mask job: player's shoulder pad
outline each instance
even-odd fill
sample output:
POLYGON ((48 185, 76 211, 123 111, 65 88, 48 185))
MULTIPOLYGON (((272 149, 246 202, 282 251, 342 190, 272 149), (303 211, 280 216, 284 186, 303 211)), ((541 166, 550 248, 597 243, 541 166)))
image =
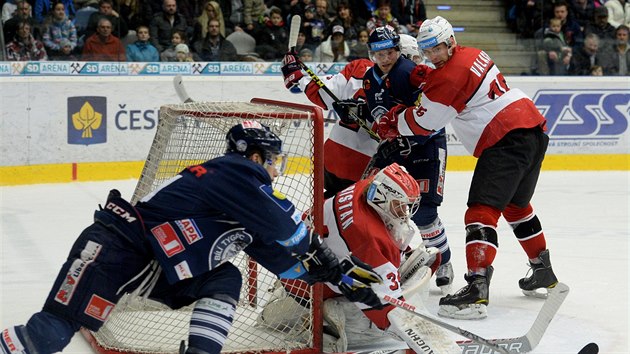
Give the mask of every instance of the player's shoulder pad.
POLYGON ((370 60, 361 58, 362 59, 357 59, 350 62, 342 69, 340 73, 347 79, 353 77, 358 79, 362 79, 369 68, 373 67, 374 63, 370 60))

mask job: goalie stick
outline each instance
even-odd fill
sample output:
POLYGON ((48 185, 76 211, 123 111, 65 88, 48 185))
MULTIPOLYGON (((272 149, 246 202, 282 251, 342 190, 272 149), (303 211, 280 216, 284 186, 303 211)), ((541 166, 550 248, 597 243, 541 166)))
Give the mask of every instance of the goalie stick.
POLYGON ((178 96, 183 103, 187 103, 194 102, 194 101, 188 94, 183 84, 183 79, 181 75, 176 75, 173 80, 173 82, 174 88, 178 96))
MULTIPOLYGON (((517 353, 524 353, 532 351, 539 343, 549 324, 564 301, 569 292, 569 287, 565 284, 560 282, 552 289, 550 289, 549 294, 530 329, 525 335, 516 338, 498 339, 486 339, 468 331, 428 315, 421 312, 413 305, 373 289, 377 296, 396 307, 400 308, 436 325, 469 339, 470 341, 458 342, 464 353, 486 353, 491 350, 504 354, 517 353)), ((366 285, 343 274, 342 280, 346 283, 354 286, 365 287, 366 285)))
MULTIPOLYGON (((326 92, 332 100, 339 103, 340 100, 311 69, 296 56, 295 57, 296 63, 308 74, 312 81, 316 83, 318 87, 326 92)), ((298 15, 294 15, 291 19, 290 33, 289 36, 288 48, 290 52, 295 52, 295 48, 301 24, 301 17, 298 15)), ((365 121, 354 114, 354 112, 349 112, 352 117, 362 129, 364 129, 370 136, 373 139, 380 142, 380 137, 372 130, 368 127, 365 121)))

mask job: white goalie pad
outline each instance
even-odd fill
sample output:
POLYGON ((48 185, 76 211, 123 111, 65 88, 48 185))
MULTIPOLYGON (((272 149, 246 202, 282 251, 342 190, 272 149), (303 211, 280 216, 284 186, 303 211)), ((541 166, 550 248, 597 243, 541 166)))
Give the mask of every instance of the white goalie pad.
POLYGON ((434 265, 440 254, 438 249, 434 247, 426 248, 422 243, 409 255, 399 268, 399 273, 401 277, 401 283, 403 284, 410 278, 423 266, 429 267, 436 266, 438 265, 434 265))
POLYGON ((461 349, 447 331, 434 324, 424 320, 415 315, 398 308, 396 308, 387 314, 391 324, 388 330, 394 335, 398 337, 406 343, 411 349, 417 353, 434 354, 434 353, 455 354, 462 353, 461 349))

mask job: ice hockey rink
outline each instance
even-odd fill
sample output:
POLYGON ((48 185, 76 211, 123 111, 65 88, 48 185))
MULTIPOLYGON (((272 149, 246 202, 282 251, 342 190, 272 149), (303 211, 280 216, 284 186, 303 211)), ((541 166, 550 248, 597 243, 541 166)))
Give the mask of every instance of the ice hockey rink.
MULTIPOLYGON (((596 341, 602 353, 629 353, 629 295, 630 179, 628 172, 554 172, 542 172, 533 204, 543 225, 555 272, 572 290, 548 328, 534 353, 575 353, 587 343, 596 341)), ((135 187, 135 180, 0 187, 0 255, 0 327, 24 323, 32 313, 40 309, 59 268, 76 236, 92 222, 92 214, 98 203, 103 203, 110 188, 117 188, 128 198, 135 187)), ((477 321, 443 320, 488 339, 517 337, 526 334, 544 300, 523 297, 516 282, 528 272, 525 255, 505 222, 501 220, 499 226, 499 251, 494 263, 495 271, 491 286, 489 318, 477 321)), ((440 211, 451 245, 456 276, 455 290, 464 285, 463 274, 465 270, 463 216, 471 172, 448 172, 446 178, 445 201, 440 211)), ((90 353, 91 349, 78 333, 63 353, 90 353)), ((438 290, 433 284, 426 307, 435 315, 439 298, 438 290)), ((453 334, 453 340, 465 339, 453 334)))

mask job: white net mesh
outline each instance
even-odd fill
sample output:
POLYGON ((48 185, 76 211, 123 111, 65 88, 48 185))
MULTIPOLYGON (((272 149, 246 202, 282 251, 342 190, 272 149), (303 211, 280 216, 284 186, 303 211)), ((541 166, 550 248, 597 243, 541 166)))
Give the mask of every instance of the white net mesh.
MULTIPOLYGON (((322 122, 318 112, 297 107, 288 107, 279 102, 251 103, 234 102, 218 103, 200 103, 161 106, 160 119, 155 138, 133 197, 133 203, 152 191, 163 182, 178 173, 187 166, 199 163, 221 155, 225 152, 225 136, 230 128, 241 121, 254 119, 270 127, 283 141, 283 150, 288 156, 286 173, 274 181, 274 188, 287 196, 299 210, 318 210, 317 203, 321 204, 321 198, 313 192, 322 189, 320 182, 316 182, 320 177, 321 159, 316 157, 316 141, 321 138, 322 122)), ((307 352, 317 346, 316 337, 319 333, 318 300, 310 286, 305 296, 308 309, 297 321, 291 321, 291 326, 279 325, 275 328, 256 324, 259 314, 270 299, 277 278, 247 257, 244 253, 240 253, 232 262, 241 270, 243 277, 240 302, 223 352, 307 352)), ((118 304, 102 328, 96 333, 89 333, 90 339, 100 352, 151 353, 177 353, 181 340, 187 340, 191 306, 176 311, 152 300, 147 300, 127 293, 118 304)))

